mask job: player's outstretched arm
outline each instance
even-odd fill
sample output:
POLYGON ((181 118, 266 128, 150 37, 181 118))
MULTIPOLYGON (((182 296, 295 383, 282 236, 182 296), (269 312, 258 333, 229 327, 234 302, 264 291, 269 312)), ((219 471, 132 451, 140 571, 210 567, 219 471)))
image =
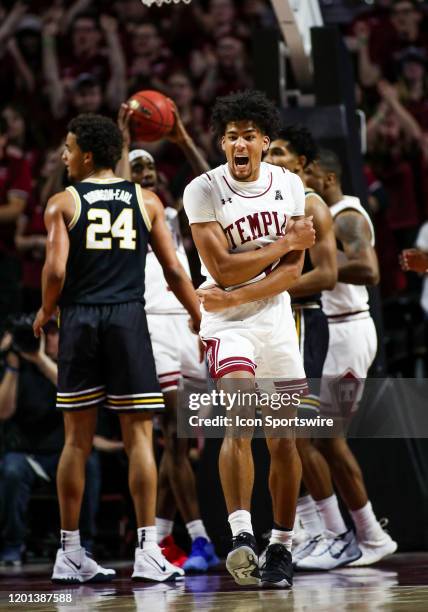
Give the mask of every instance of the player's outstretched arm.
POLYGON ((197 249, 209 273, 220 286, 225 288, 247 282, 262 273, 265 269, 288 253, 310 247, 314 243, 315 233, 311 217, 297 220, 294 224, 291 231, 276 241, 260 249, 235 254, 229 252, 227 240, 219 222, 195 223, 191 225, 192 235, 197 249))
POLYGON ((42 305, 36 316, 33 326, 35 335, 40 337, 41 329, 55 312, 65 279, 67 261, 69 252, 69 240, 67 224, 72 215, 71 211, 74 206, 71 195, 67 192, 61 192, 50 199, 45 210, 44 219, 47 232, 45 264, 42 273, 42 305))
POLYGON ((301 273, 304 261, 304 251, 293 251, 283 257, 279 265, 271 273, 261 280, 231 291, 226 291, 217 287, 205 289, 198 289, 197 294, 205 310, 212 312, 224 310, 224 309, 272 297, 285 291, 291 286, 295 284, 301 273))
POLYGON ((335 236, 333 226, 333 220, 331 214, 327 205, 316 196, 309 196, 306 201, 306 213, 313 216, 314 227, 316 234, 316 243, 310 248, 309 253, 313 269, 301 275, 296 282, 289 290, 290 294, 294 297, 304 297, 318 293, 324 290, 329 290, 333 289, 337 281, 337 253, 335 236))
POLYGON ((342 243, 348 261, 338 267, 338 281, 345 283, 359 285, 376 285, 379 281, 379 270, 376 252, 371 244, 371 231, 368 223, 364 216, 358 212, 354 211, 345 211, 336 217, 334 224, 336 238, 342 243))
POLYGON ((192 319, 194 331, 199 330, 201 316, 200 313, 200 305, 193 285, 187 274, 177 257, 173 240, 165 219, 164 209, 162 203, 156 195, 149 191, 143 190, 145 204, 151 220, 152 226, 150 237, 150 242, 154 252, 162 267, 165 278, 170 288, 178 299, 186 309, 192 319))

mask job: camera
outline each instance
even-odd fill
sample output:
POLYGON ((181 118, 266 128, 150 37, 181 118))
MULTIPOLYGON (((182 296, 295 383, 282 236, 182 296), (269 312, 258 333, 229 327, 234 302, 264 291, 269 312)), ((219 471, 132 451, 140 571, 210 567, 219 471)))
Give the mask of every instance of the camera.
POLYGON ((9 332, 12 334, 13 338, 12 349, 16 352, 22 352, 33 353, 38 351, 40 346, 40 339, 34 337, 33 326, 34 315, 22 314, 13 317, 9 319, 7 327, 9 332))

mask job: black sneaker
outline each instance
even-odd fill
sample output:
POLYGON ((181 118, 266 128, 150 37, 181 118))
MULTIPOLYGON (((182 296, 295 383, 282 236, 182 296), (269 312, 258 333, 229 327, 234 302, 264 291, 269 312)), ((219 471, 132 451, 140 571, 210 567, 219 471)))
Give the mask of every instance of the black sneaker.
POLYGON ((261 569, 261 582, 263 587, 291 588, 293 581, 293 575, 292 558, 291 554, 283 544, 277 543, 269 545, 266 551, 266 559, 261 569))
POLYGON ((258 557, 257 544, 253 535, 247 532, 242 532, 232 539, 232 550, 228 555, 226 561, 226 568, 232 576, 237 584, 243 586, 260 584, 260 574, 258 564, 258 557))

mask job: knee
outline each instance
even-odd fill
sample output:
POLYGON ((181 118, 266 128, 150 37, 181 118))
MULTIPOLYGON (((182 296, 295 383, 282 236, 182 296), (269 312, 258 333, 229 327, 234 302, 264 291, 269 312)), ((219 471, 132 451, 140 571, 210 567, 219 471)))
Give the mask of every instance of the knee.
POLYGON ((271 439, 267 439, 267 443, 270 455, 272 460, 284 460, 288 459, 293 456, 296 450, 296 444, 294 439, 280 438, 275 438, 271 439))
POLYGON ((311 440, 305 439, 298 439, 296 442, 297 449, 302 462, 306 462, 310 461, 314 459, 314 457, 319 456, 319 451, 316 447, 311 440))
POLYGON ((176 431, 169 431, 165 436, 165 451, 166 455, 177 463, 181 463, 187 456, 188 448, 187 440, 182 439, 178 439, 176 431))
POLYGON ((91 453, 93 445, 93 441, 92 436, 88 437, 80 432, 68 432, 65 439, 64 448, 70 448, 74 451, 78 451, 82 453, 87 460, 91 453))
POLYGON ((222 446, 222 450, 224 451, 238 453, 246 453, 251 452, 251 438, 244 438, 226 437, 223 442, 222 446))

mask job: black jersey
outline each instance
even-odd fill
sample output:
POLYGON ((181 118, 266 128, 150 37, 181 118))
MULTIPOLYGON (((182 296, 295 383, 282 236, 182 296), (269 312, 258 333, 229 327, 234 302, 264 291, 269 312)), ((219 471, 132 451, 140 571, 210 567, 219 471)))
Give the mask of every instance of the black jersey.
POLYGON ((146 255, 150 228, 150 221, 144 204, 140 185, 116 177, 105 179, 87 179, 66 189, 73 195, 76 205, 75 215, 69 225, 70 250, 67 265, 65 282, 60 301, 61 306, 72 304, 114 304, 144 299, 144 275, 146 255))
MULTIPOLYGON (((302 305, 310 303, 317 303, 321 304, 321 293, 317 293, 308 296, 292 298, 292 304, 297 304, 302 305)), ((310 258, 309 249, 306 249, 305 254, 304 265, 302 271, 302 275, 314 269, 310 258)), ((317 196, 318 194, 312 190, 305 190, 305 198, 313 195, 317 196)))

